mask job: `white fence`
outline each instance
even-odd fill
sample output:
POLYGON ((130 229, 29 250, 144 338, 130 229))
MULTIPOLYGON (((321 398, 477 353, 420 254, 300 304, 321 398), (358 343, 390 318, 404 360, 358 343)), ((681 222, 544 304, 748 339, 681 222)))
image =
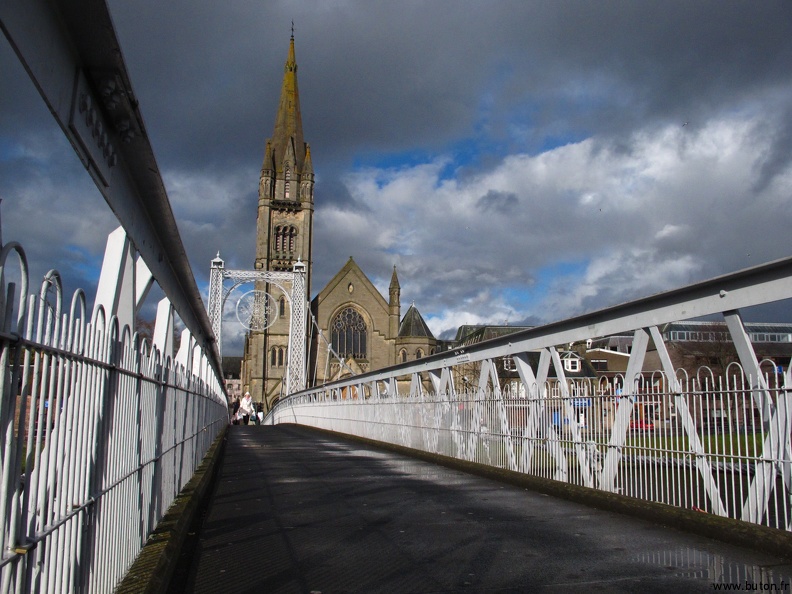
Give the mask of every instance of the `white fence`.
MULTIPOLYGON (((177 494, 194 473, 203 456, 228 419, 216 340, 188 261, 105 0, 55 4, 44 0, 0 3, 0 27, 48 109, 122 226, 111 234, 91 311, 82 290, 77 292, 65 312, 59 273, 49 272, 38 295, 28 297, 28 272, 24 251, 17 243, 0 244, 0 388, 0 592, 108 592, 114 589, 177 494), (167 297, 159 302, 152 346, 134 332, 136 316, 154 279, 167 297), (179 349, 174 358, 174 311, 185 325, 179 349)), ((45 216, 41 225, 58 224, 45 216)))
POLYGON ((618 494, 726 516, 792 531, 792 374, 789 361, 759 361, 738 309, 792 298, 792 259, 786 259, 595 313, 520 332, 306 390, 277 403, 266 422, 304 424, 618 494), (735 360, 718 379, 705 367, 693 378, 675 367, 659 327, 670 322, 720 313, 722 333, 732 343, 735 360), (561 349, 594 338, 630 332, 632 348, 621 376, 587 380, 571 378, 561 349), (647 352, 653 350, 657 368, 648 363, 647 352))
POLYGON ((229 420, 226 402, 214 372, 186 330, 176 360, 165 359, 127 326, 122 328, 115 316, 107 320, 101 306, 90 316, 83 291, 76 291, 68 312, 64 312, 60 276, 52 271, 43 282, 39 295, 29 295, 24 249, 10 242, 0 252, 0 386, 3 390, 0 405, 0 535, 2 539, 1 592, 112 592, 177 494, 193 474, 214 439, 229 420), (8 283, 10 257, 16 254, 18 283, 8 283))

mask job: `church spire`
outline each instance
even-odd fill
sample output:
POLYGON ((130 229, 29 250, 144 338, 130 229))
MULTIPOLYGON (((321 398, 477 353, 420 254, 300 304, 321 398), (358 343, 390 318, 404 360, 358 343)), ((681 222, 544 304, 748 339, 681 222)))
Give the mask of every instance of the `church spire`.
POLYGON ((389 290, 392 295, 395 292, 400 292, 400 284, 398 279, 396 265, 393 265, 393 271, 391 281, 389 286, 389 290))
POLYGON ((400 315, 400 285, 397 274, 395 264, 394 266, 391 281, 389 287, 389 337, 394 339, 398 336, 400 315))
POLYGON ((274 132, 271 140, 272 146, 272 156, 276 170, 281 173, 284 166, 284 160, 287 156, 294 159, 291 165, 297 174, 301 174, 305 158, 305 145, 303 135, 297 78, 297 65, 295 55, 295 44, 292 30, 288 54, 284 68, 284 73, 278 110, 276 118, 274 132))

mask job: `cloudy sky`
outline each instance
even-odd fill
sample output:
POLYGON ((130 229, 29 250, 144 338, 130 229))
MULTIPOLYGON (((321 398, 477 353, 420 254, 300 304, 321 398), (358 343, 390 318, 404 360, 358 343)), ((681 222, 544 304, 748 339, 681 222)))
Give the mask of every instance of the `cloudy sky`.
MULTIPOLYGON (((257 187, 266 138, 271 136, 293 19, 304 132, 317 172, 313 295, 352 257, 386 295, 393 264, 398 267, 403 305, 414 301, 436 335, 447 335, 463 323, 542 323, 593 310, 787 256, 792 248, 792 2, 698 1, 633 2, 443 1, 424 2, 195 0, 108 2, 133 84, 199 286, 205 293, 210 261, 219 250, 229 268, 249 268, 253 261, 257 187)), ((4 240, 22 240, 37 275, 54 265, 76 285, 90 286, 97 278, 106 236, 117 224, 4 40, 0 44, 0 190, 4 240)))

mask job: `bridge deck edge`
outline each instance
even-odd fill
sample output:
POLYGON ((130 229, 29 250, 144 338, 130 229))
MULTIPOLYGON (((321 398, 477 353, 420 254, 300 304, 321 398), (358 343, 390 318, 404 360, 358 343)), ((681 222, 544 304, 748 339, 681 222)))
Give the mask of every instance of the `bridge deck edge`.
POLYGON ((181 491, 148 539, 140 553, 121 582, 115 590, 116 594, 152 594, 169 592, 179 561, 180 554, 188 533, 203 505, 206 499, 211 493, 226 443, 227 426, 215 439, 194 475, 181 491))

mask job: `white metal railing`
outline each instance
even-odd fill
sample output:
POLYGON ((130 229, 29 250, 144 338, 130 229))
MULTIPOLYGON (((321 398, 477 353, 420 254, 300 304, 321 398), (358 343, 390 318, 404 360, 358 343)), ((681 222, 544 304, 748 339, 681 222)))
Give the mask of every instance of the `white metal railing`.
POLYGON ((792 529, 792 378, 789 361, 759 361, 737 308, 792 299, 792 259, 785 259, 660 295, 379 370, 309 389, 278 402, 267 418, 266 423, 300 423, 591 488, 736 518, 788 531, 792 529), (704 367, 693 378, 675 367, 659 327, 665 323, 714 314, 723 316, 736 360, 718 377, 704 367), (570 378, 557 345, 568 348, 571 343, 631 331, 632 348, 625 372, 618 376, 595 379, 570 378), (652 343, 658 363, 652 368, 645 357, 652 343))
POLYGON ((187 330, 182 335, 182 344, 175 360, 162 360, 161 351, 120 325, 116 316, 106 319, 103 306, 88 314, 84 292, 77 290, 68 311, 64 311, 60 276, 52 270, 43 281, 40 293, 28 297, 27 263, 22 247, 10 242, 0 251, 0 383, 0 537, 2 541, 0 572, 1 592, 109 592, 117 585, 182 487, 190 479, 212 442, 228 421, 227 403, 214 370, 187 330), (8 282, 14 253, 18 283, 8 282))
POLYGON ((27 260, 19 243, 0 244, 0 592, 109 592, 115 588, 228 419, 220 359, 213 331, 187 258, 105 0, 55 4, 44 0, 0 3, 0 27, 48 109, 122 226, 110 235, 92 309, 88 310, 85 293, 76 291, 68 313, 64 310, 60 275, 52 270, 45 278, 39 294, 29 297, 27 260), (135 318, 154 279, 167 297, 159 302, 151 346, 135 332, 135 318), (180 347, 174 357, 174 314, 184 323, 180 347))

